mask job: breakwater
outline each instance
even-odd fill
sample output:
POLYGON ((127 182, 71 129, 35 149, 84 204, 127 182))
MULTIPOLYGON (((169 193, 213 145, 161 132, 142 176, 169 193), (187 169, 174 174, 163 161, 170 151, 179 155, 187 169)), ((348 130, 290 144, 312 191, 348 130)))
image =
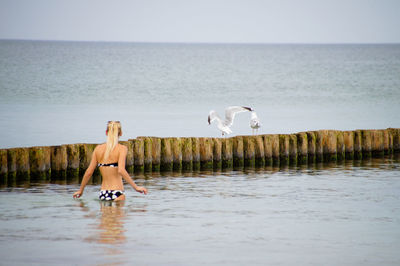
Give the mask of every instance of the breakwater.
MULTIPOLYGON (((330 162, 346 160, 360 160, 364 158, 379 157, 389 154, 400 152, 400 128, 389 128, 378 130, 359 130, 347 131, 325 130, 302 132, 291 134, 270 134, 251 136, 238 136, 227 138, 181 137, 171 138, 147 137, 139 137, 119 142, 128 147, 126 166, 127 170, 132 174, 139 172, 218 170, 227 169, 239 169, 247 167, 257 167, 311 164, 321 162, 330 162)), ((45 179, 51 177, 75 177, 82 176, 89 164, 93 151, 97 144, 67 144, 58 146, 0 149, 0 179, 15 178, 45 179)))

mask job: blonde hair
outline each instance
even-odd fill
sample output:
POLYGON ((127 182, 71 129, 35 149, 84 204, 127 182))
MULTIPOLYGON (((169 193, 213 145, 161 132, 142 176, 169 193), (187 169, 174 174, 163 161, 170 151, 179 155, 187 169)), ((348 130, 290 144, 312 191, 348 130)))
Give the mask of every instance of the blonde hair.
POLYGON ((106 129, 107 134, 106 149, 105 153, 103 157, 103 160, 107 160, 110 154, 114 149, 118 143, 119 137, 120 136, 122 131, 121 129, 121 125, 119 121, 108 121, 107 126, 107 131, 106 129))

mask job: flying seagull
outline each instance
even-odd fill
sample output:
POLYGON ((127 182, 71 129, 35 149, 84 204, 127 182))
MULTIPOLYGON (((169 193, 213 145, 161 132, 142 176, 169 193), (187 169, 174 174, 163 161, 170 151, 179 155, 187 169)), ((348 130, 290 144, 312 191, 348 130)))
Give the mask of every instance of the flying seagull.
POLYGON ((230 106, 225 109, 225 119, 223 122, 217 113, 213 110, 210 111, 208 118, 208 124, 212 124, 210 123, 216 120, 218 129, 222 132, 222 137, 223 135, 232 133, 231 129, 229 128, 232 126, 234 118, 236 113, 239 113, 247 111, 253 111, 253 109, 249 107, 235 106, 230 106))
POLYGON ((252 133, 254 136, 254 131, 255 131, 257 135, 258 131, 258 130, 261 126, 261 124, 259 120, 255 111, 252 111, 251 114, 250 126, 252 129, 252 133))

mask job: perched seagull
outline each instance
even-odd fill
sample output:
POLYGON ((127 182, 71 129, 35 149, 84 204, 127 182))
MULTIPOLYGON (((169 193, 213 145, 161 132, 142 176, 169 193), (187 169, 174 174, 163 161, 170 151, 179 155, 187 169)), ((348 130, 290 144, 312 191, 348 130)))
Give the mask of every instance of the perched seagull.
POLYGON ((235 106, 230 106, 225 109, 225 119, 223 122, 217 113, 213 110, 210 111, 208 118, 208 123, 210 124, 215 120, 216 120, 218 129, 222 131, 222 136, 224 136, 224 134, 228 134, 232 133, 231 129, 229 128, 232 126, 234 118, 236 113, 239 113, 247 111, 253 111, 253 109, 249 107, 235 106))
POLYGON ((252 111, 251 114, 250 126, 252 129, 252 133, 254 136, 254 132, 255 130, 257 135, 258 131, 258 130, 261 126, 261 124, 259 120, 255 111, 252 111))

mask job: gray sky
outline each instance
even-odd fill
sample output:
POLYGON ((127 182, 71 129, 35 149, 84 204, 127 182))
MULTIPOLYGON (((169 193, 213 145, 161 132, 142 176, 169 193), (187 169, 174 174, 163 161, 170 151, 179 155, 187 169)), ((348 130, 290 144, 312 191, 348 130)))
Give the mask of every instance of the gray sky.
POLYGON ((385 43, 400 42, 400 0, 197 0, 57 0, 0 0, 0 39, 69 40, 96 41, 172 42, 217 42, 240 43, 385 43))

